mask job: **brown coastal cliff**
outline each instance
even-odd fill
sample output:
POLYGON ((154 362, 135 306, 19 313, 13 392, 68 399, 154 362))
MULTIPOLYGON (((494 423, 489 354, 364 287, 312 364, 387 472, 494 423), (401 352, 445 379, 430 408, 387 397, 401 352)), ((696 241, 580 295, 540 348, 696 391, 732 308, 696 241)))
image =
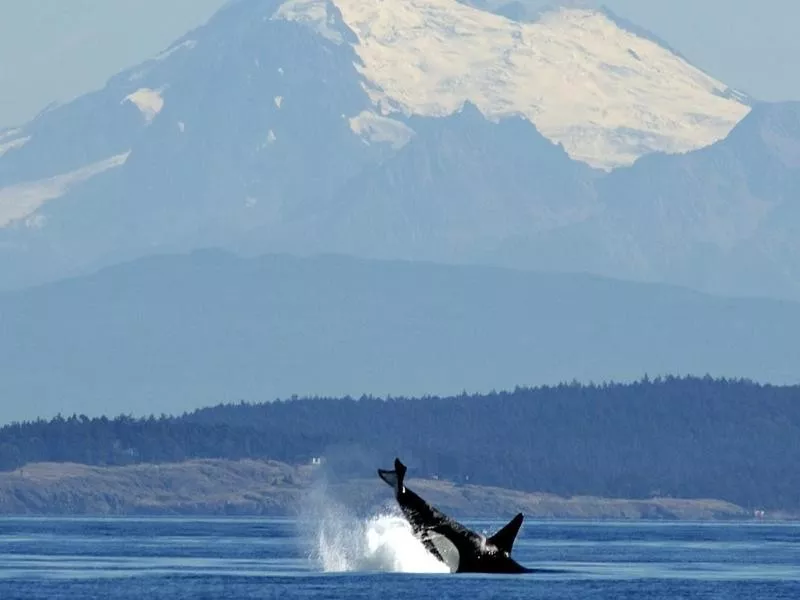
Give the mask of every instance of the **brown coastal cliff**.
MULTIPOLYGON (((228 515, 293 516, 310 490, 321 486, 319 474, 312 465, 293 466, 275 461, 194 460, 180 463, 135 465, 120 467, 97 467, 68 463, 34 463, 12 472, 0 473, 0 515, 228 515)), ((418 479, 411 482, 415 490, 446 512, 472 517, 500 517, 520 511, 532 518, 723 520, 752 518, 751 511, 722 500, 657 498, 634 500, 579 496, 567 498, 545 493, 533 493, 475 485, 458 485, 445 481, 418 479)), ((327 492, 338 501, 360 511, 392 503, 391 496, 385 486, 377 478, 325 484, 327 492)), ((787 519, 792 515, 770 515, 787 519)))

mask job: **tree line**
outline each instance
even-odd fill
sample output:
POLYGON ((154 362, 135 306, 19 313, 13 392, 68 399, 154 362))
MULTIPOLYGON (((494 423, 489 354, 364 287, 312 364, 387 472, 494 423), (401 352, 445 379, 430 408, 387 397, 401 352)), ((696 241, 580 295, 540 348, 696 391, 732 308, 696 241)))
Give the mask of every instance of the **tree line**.
POLYGON ((74 416, 7 425, 0 430, 0 469, 11 470, 32 462, 65 461, 97 465, 121 465, 142 462, 171 462, 194 458, 270 458, 296 464, 323 456, 333 477, 374 476, 375 468, 389 465, 396 454, 408 463, 412 475, 562 494, 638 498, 657 496, 725 499, 750 508, 800 508, 800 386, 770 386, 743 380, 667 377, 627 384, 580 385, 576 383, 479 394, 418 398, 297 398, 260 404, 226 404, 178 416, 97 418, 74 416))

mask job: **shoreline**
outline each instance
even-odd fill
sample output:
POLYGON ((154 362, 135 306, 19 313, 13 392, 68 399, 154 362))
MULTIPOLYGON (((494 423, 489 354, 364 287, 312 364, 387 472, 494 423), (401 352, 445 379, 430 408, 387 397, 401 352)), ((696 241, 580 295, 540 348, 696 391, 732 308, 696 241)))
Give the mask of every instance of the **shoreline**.
MULTIPOLYGON (((237 460, 208 459, 172 463, 101 467, 70 463, 34 463, 13 471, 0 473, 0 517, 149 517, 158 518, 181 517, 213 518, 296 517, 316 503, 334 504, 351 512, 369 514, 392 506, 392 497, 385 485, 377 479, 326 480, 323 470, 310 465, 294 466, 270 460, 237 460)), ((798 522, 800 514, 790 510, 767 511, 759 518, 753 511, 723 500, 663 498, 635 499, 605 498, 589 496, 565 496, 428 479, 410 479, 409 486, 446 513, 469 519, 502 518, 522 511, 528 520, 717 522, 767 523, 798 522)))

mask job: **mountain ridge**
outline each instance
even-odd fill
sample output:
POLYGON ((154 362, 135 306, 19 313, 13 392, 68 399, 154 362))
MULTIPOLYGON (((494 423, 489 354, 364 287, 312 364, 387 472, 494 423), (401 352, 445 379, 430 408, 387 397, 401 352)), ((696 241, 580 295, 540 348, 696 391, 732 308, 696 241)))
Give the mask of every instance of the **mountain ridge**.
POLYGON ((302 258, 274 254, 246 260, 218 250, 188 254, 151 257, 107 268, 96 274, 0 295, 0 396, 12 399, 5 413, 9 419, 78 411, 88 413, 125 411, 131 406, 157 414, 242 398, 258 401, 299 394, 443 394, 462 389, 482 391, 520 385, 581 381, 634 380, 645 374, 707 373, 776 382, 795 382, 800 334, 800 304, 780 301, 718 298, 679 287, 609 280, 596 276, 533 272, 475 266, 452 266, 410 261, 376 261, 333 256, 302 258))

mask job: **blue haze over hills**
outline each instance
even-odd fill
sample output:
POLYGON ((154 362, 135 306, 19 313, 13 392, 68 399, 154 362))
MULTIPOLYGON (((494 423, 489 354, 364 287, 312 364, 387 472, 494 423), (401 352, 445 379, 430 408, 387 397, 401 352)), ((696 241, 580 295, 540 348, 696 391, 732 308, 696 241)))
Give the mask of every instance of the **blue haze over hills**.
POLYGON ((75 413, 169 414, 219 402, 264 401, 291 395, 419 395, 503 389, 517 385, 582 381, 634 380, 646 375, 699 373, 785 383, 797 381, 796 368, 800 361, 800 305, 791 302, 718 298, 671 286, 614 281, 587 275, 548 274, 470 266, 444 266, 418 262, 374 261, 341 257, 296 258, 276 255, 246 260, 220 251, 200 251, 184 256, 157 256, 113 267, 94 275, 0 295, 0 397, 18 400, 2 404, 0 421, 75 413))

